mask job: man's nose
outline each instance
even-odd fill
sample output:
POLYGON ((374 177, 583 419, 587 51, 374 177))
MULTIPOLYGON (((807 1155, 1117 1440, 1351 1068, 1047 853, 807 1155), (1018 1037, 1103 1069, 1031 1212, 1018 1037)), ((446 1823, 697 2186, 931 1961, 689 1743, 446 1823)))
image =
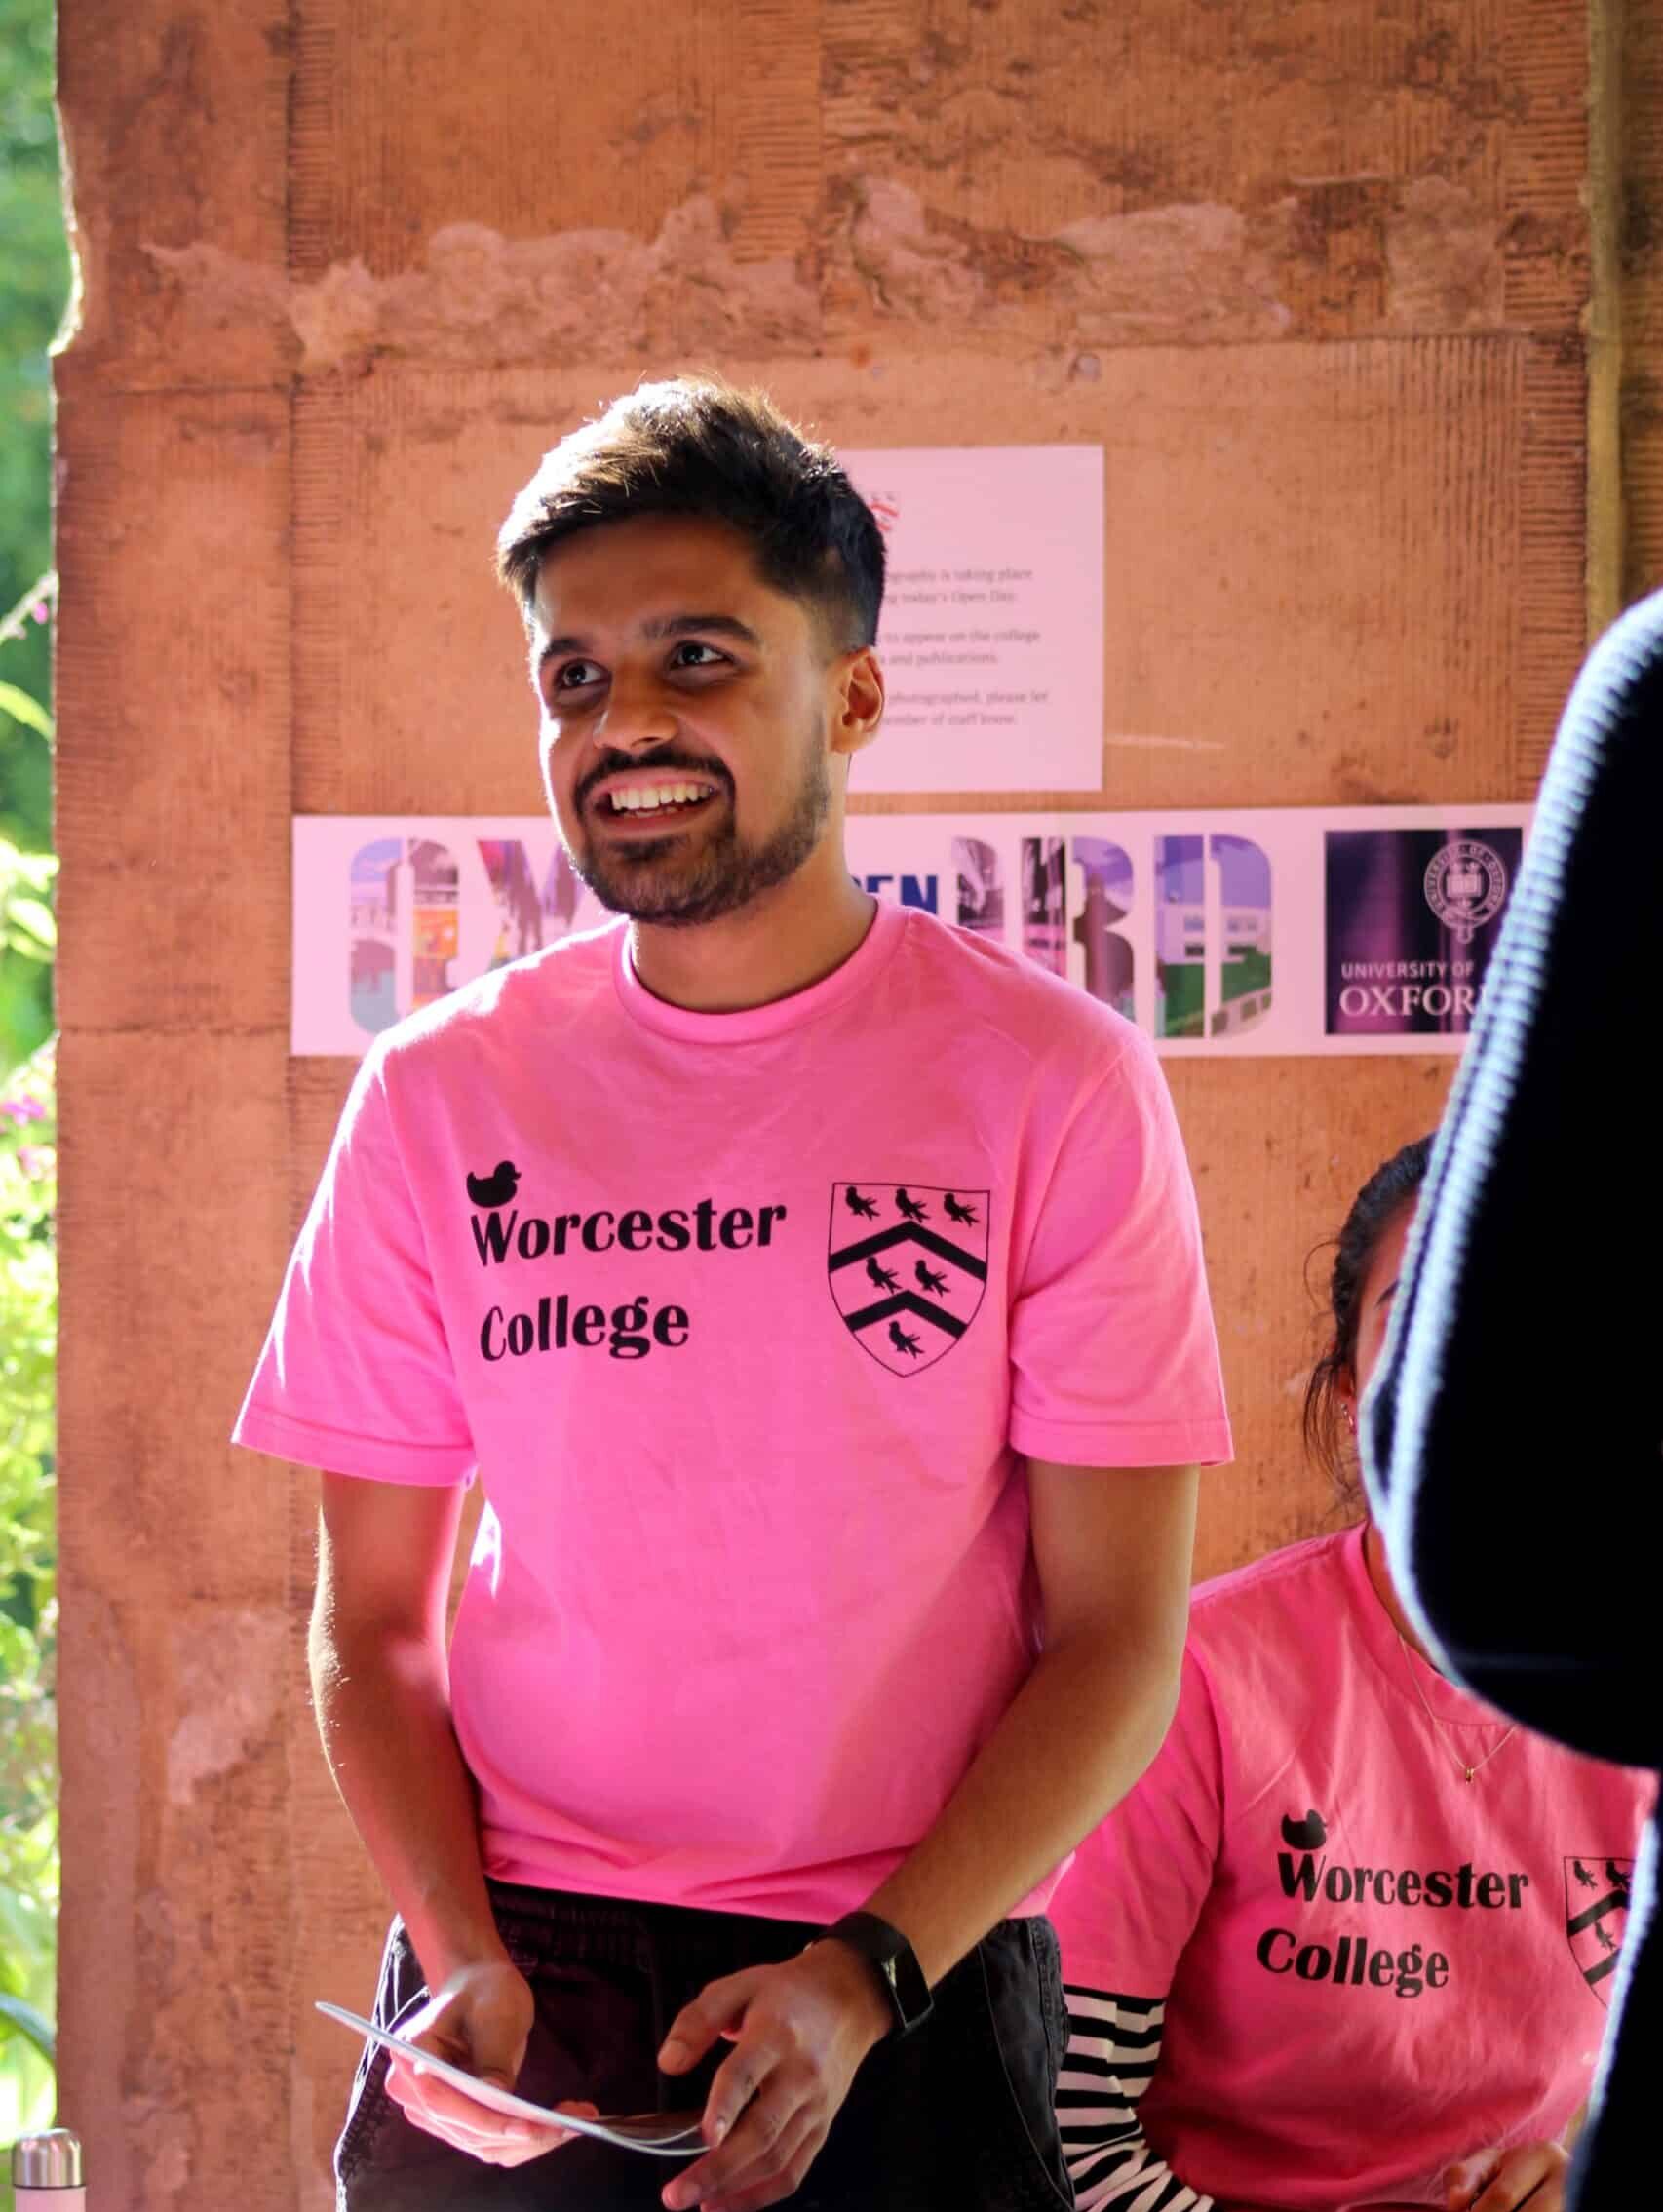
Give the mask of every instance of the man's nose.
POLYGON ((592 742, 599 748, 629 752, 644 752, 674 739, 678 734, 678 720, 672 705, 652 683, 643 680, 626 681, 614 676, 606 705, 592 726, 592 742))

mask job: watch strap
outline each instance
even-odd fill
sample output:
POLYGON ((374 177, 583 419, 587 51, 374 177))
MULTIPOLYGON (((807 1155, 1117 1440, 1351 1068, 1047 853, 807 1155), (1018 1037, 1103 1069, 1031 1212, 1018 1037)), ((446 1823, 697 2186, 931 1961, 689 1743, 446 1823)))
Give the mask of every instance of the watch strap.
POLYGON ((873 1913, 859 1911, 847 1914, 826 1930, 826 1938, 837 1940, 869 1961, 873 1969, 891 2010, 896 2034, 904 2036, 918 2028, 933 2010, 933 1997, 909 1940, 898 1928, 873 1913))

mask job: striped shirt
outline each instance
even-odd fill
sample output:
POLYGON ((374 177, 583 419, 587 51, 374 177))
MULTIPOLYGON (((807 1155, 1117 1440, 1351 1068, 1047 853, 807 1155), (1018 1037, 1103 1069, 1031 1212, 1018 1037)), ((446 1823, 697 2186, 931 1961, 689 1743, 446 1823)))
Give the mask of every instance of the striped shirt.
POLYGON ((1077 2212, 1100 2212, 1110 2205, 1118 2212, 1210 2212, 1215 2200, 1188 2188, 1147 2145, 1136 2108, 1158 2063, 1165 2016, 1165 1999, 1104 1993, 1071 1985, 1066 1987, 1070 2036, 1058 2088, 1057 2111, 1064 2155, 1075 2193, 1077 2212))

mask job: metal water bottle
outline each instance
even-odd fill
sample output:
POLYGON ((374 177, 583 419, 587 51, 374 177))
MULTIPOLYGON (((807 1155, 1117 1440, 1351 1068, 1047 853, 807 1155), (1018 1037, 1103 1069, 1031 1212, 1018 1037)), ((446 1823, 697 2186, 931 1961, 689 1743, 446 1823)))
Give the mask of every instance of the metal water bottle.
POLYGON ((87 2212, 80 2139, 67 2129, 55 2129, 20 2139, 12 2149, 11 2167, 16 2212, 87 2212))

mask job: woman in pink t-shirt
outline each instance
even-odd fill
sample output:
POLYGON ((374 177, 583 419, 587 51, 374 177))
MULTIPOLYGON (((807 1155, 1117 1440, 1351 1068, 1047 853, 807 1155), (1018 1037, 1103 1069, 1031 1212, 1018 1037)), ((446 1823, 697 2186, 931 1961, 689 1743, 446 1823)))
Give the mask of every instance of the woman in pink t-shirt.
MULTIPOLYGON (((1566 2162, 1564 2140, 1586 2097, 1604 2029, 1647 1793, 1646 1777, 1592 1761, 1515 1727, 1432 1668, 1390 1583, 1377 1532, 1369 1522, 1288 1548, 1195 1591, 1179 1711, 1162 1751, 1134 1791, 1084 1844, 1055 1900, 1072 2032, 1059 2092, 1059 2120, 1081 2212, 1206 2212, 1209 2206, 1335 2209, 1395 2204, 1560 2212, 1566 2162)), ((1305 1438, 1355 1505, 1355 1402, 1380 1353, 1430 1139, 1386 1161, 1358 1194, 1339 1239, 1332 1276, 1332 1339, 1306 1393, 1305 1438)), ((1566 1572, 1598 1572, 1586 1543, 1574 1495, 1566 1497, 1566 1572)), ((1506 1513, 1504 1469, 1478 1469, 1506 1513)))

